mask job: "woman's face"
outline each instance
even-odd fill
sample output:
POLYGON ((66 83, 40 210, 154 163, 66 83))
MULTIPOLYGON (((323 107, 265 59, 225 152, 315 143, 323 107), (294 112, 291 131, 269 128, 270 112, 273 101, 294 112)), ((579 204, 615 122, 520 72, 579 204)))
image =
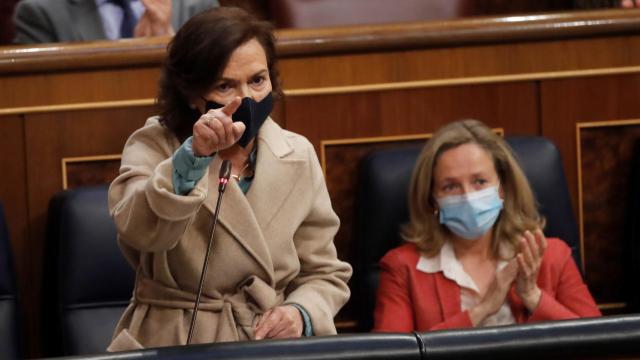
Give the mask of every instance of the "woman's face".
POLYGON ((479 145, 474 143, 466 143, 451 149, 447 150, 441 154, 434 167, 433 181, 434 181, 432 193, 436 199, 453 195, 460 195, 481 190, 498 184, 499 180, 492 158, 491 154, 479 145))
MULTIPOLYGON (((232 54, 222 74, 221 78, 216 81, 208 93, 204 95, 205 99, 213 101, 220 104, 225 105, 238 96, 242 98, 249 97, 258 102, 265 98, 272 90, 272 88, 265 51, 261 45, 255 38, 238 47, 232 54)), ((201 111, 204 112, 204 102, 201 103, 202 108, 201 111)))

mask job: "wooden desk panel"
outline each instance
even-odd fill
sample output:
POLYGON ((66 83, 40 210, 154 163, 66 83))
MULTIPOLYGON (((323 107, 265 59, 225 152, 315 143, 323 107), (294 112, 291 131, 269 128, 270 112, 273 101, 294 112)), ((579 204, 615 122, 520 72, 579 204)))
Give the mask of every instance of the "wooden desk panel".
POLYGON ((483 121, 492 126, 505 128, 508 134, 539 134, 536 94, 537 88, 535 82, 511 82, 468 86, 464 85, 364 92, 356 91, 348 93, 323 95, 291 96, 286 98, 285 109, 288 129, 304 135, 318 148, 319 143, 325 140, 428 133, 451 121, 466 118, 475 118, 483 121))
POLYGON ((540 96, 543 134, 554 140, 562 153, 573 202, 577 214, 578 199, 576 153, 576 123, 581 122, 606 121, 633 119, 640 117, 640 103, 637 98, 640 93, 640 72, 631 74, 550 80, 541 81, 540 96))
POLYGON ((320 91, 325 87, 348 87, 356 85, 388 84, 426 80, 447 80, 510 75, 522 77, 532 73, 534 78, 545 77, 544 73, 636 66, 640 65, 640 35, 630 35, 589 39, 576 39, 508 44, 496 44, 454 47, 435 48, 361 54, 341 54, 307 58, 286 58, 278 62, 285 88, 295 93, 299 91, 320 91))
POLYGON ((0 109, 30 107, 45 107, 38 110, 47 111, 47 106, 138 99, 148 99, 156 97, 160 70, 157 66, 152 68, 110 69, 93 69, 68 72, 61 72, 29 74, 18 74, 0 77, 0 105, 0 109))
POLYGON ((638 99, 640 92, 640 73, 633 74, 542 81, 540 90, 541 122, 544 135, 552 139, 561 151, 574 206, 580 226, 586 279, 596 299, 613 310, 624 311, 626 294, 625 278, 629 276, 624 268, 630 264, 625 250, 629 242, 624 231, 626 203, 618 203, 615 199, 624 200, 629 198, 628 175, 631 155, 628 144, 639 138, 640 106, 638 99), (636 122, 636 126, 620 126, 619 121, 636 122), (580 146, 582 150, 579 157, 580 146))

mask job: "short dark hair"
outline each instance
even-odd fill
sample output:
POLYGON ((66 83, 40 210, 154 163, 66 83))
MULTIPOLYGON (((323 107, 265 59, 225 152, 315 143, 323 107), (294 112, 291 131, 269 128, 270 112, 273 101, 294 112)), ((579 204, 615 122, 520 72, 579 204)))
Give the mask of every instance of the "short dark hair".
POLYGON ((190 99, 203 96, 222 75, 232 53, 240 46, 252 39, 256 39, 262 46, 266 55, 269 74, 274 94, 279 96, 281 92, 276 64, 275 38, 273 34, 273 26, 265 21, 259 21, 242 9, 234 7, 220 7, 205 11, 193 17, 181 27, 169 44, 167 54, 163 66, 159 89, 158 102, 161 109, 160 122, 174 133, 182 141, 192 134, 192 128, 199 115, 198 111, 192 108, 190 99))

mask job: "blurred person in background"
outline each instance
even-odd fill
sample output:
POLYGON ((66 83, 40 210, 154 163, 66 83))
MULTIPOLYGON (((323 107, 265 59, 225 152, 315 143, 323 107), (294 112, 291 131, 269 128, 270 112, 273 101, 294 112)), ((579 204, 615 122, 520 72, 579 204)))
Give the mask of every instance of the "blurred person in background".
POLYGON ((108 39, 112 40, 136 37, 161 36, 170 36, 191 17, 209 8, 218 6, 218 0, 22 0, 16 6, 14 15, 15 33, 14 43, 21 44, 101 40, 108 39))
POLYGON ((610 8, 640 8, 640 0, 574 0, 574 5, 576 9, 587 9, 610 8))

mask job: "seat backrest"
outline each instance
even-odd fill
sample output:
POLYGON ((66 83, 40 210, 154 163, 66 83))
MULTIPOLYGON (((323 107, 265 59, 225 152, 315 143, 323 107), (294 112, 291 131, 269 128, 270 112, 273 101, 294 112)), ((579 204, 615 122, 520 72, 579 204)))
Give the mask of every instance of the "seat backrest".
POLYGON ((20 357, 22 352, 19 322, 19 316, 18 296, 16 284, 13 260, 8 230, 5 218, 3 206, 0 203, 0 350, 1 354, 0 357, 10 359, 16 359, 20 357))
MULTIPOLYGON (((356 258, 354 266, 353 293, 354 301, 359 304, 356 315, 359 329, 365 332, 373 327, 373 313, 379 274, 378 262, 386 252, 400 244, 400 226, 408 220, 407 194, 413 168, 423 146, 417 145, 411 147, 379 150, 371 153, 360 163, 354 234, 354 251, 356 258)), ((573 211, 559 151, 550 140, 540 137, 506 137, 507 140, 527 177, 539 204, 539 211, 548 220, 544 232, 548 237, 559 237, 568 243, 572 249, 574 258, 580 268, 579 243, 579 235, 573 211)))
POLYGON ((522 136, 520 137, 507 137, 506 140, 513 150, 531 186, 539 206, 540 213, 546 218, 545 235, 549 237, 557 237, 565 241, 571 248, 574 259, 580 270, 582 266, 579 244, 579 230, 574 214, 561 156, 556 146, 548 139, 541 137, 534 137, 522 136))
POLYGON ((107 193, 107 186, 80 188, 56 194, 50 203, 47 236, 45 267, 45 293, 48 297, 44 301, 45 327, 46 333, 44 337, 50 339, 45 344, 50 356, 61 355, 73 355, 105 352, 110 342, 116 324, 131 299, 135 273, 119 251, 115 226, 108 212, 107 193))

